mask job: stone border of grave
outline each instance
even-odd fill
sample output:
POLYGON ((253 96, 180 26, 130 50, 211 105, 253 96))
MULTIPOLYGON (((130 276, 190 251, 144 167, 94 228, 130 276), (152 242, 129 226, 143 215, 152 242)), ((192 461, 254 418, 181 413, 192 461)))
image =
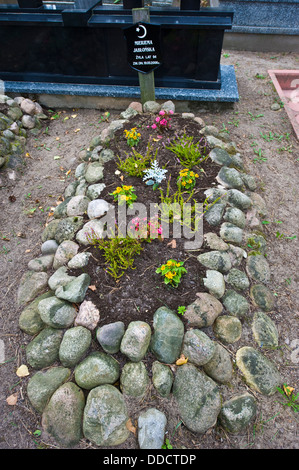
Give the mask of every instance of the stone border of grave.
POLYGON ((28 133, 35 134, 42 128, 44 120, 48 119, 39 103, 33 101, 27 98, 21 97, 17 97, 13 99, 6 95, 0 95, 0 104, 4 104, 8 106, 8 110, 6 114, 0 112, 0 168, 11 165, 14 166, 15 164, 14 160, 18 161, 20 157, 25 151, 26 141, 28 133))
MULTIPOLYGON (((198 260, 206 269, 204 284, 208 292, 199 293, 197 299, 187 307, 185 314, 189 327, 186 331, 183 323, 177 314, 166 307, 160 307, 153 315, 153 333, 149 324, 142 321, 131 322, 126 330, 122 322, 110 323, 96 329, 101 314, 93 303, 83 299, 92 280, 86 272, 77 277, 68 275, 68 269, 87 266, 90 254, 86 251, 78 254, 80 245, 87 246, 86 232, 92 228, 101 231, 100 218, 92 219, 84 225, 83 216, 97 201, 99 205, 98 218, 106 212, 107 204, 100 197, 104 187, 104 162, 114 157, 111 151, 102 147, 124 126, 129 118, 143 112, 155 114, 162 109, 175 111, 175 105, 170 101, 161 105, 155 102, 133 103, 98 136, 92 140, 89 150, 83 152, 75 173, 76 180, 68 185, 64 193, 65 203, 58 206, 59 216, 49 223, 42 233, 41 256, 30 261, 18 288, 18 305, 24 307, 19 319, 19 325, 22 331, 34 337, 26 347, 27 364, 36 372, 28 381, 27 394, 33 408, 42 415, 43 431, 54 438, 58 445, 65 448, 76 446, 83 436, 97 446, 117 446, 125 442, 130 434, 126 396, 138 400, 144 397, 151 382, 143 361, 149 350, 156 358, 152 367, 152 383, 158 395, 166 399, 173 393, 183 424, 193 432, 202 434, 219 422, 227 432, 236 433, 245 430, 256 414, 257 403, 254 394, 237 392, 230 400, 222 402, 218 384, 229 384, 233 373, 233 364, 225 345, 235 343, 242 336, 242 323, 249 310, 249 302, 244 295, 249 294, 256 309, 250 324, 257 349, 249 345, 238 349, 235 359, 237 368, 251 390, 266 396, 273 395, 282 381, 276 365, 260 352, 259 347, 270 348, 278 346, 278 333, 274 322, 266 313, 274 309, 274 298, 269 288, 270 270, 265 256, 266 240, 259 232, 266 209, 264 201, 257 192, 255 179, 245 172, 242 157, 237 151, 235 143, 213 126, 206 125, 202 119, 190 113, 183 113, 181 117, 195 120, 199 125, 199 132, 205 135, 211 148, 209 158, 221 166, 217 178, 218 185, 205 191, 212 201, 222 196, 205 214, 206 221, 213 227, 220 226, 220 237, 211 232, 203 235, 211 251, 198 256, 198 260), (94 333, 103 351, 88 353, 94 333), (121 370, 113 355, 120 351, 128 361, 121 370), (217 341, 212 340, 201 329, 211 326, 217 341), (248 253, 240 246, 249 241, 256 249, 248 253), (188 359, 188 363, 176 364, 181 355, 188 359), (72 303, 80 304, 78 313, 72 303), (222 315, 224 307, 229 314, 222 315), (120 388, 113 386, 119 380, 120 388), (88 394, 85 402, 83 390, 88 394)), ((154 407, 141 412, 138 418, 138 445, 140 449, 160 449, 164 442, 167 419, 164 413, 154 407)))

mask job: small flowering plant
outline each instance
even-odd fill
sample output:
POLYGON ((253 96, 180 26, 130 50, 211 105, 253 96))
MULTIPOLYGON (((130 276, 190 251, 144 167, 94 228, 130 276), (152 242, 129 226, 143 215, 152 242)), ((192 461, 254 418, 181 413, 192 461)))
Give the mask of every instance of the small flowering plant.
POLYGON ((162 169, 158 166, 157 160, 153 160, 155 161, 151 164, 151 169, 144 170, 144 174, 143 181, 146 181, 147 186, 148 185, 153 185, 153 189, 156 189, 161 182, 166 178, 165 174, 166 174, 168 170, 162 169))
POLYGON ((162 234, 162 228, 158 221, 154 219, 154 220, 147 221, 146 217, 142 219, 136 216, 133 220, 132 218, 129 228, 128 234, 133 238, 141 239, 150 242, 156 238, 161 238, 162 234))
POLYGON ((137 127, 133 128, 129 131, 130 130, 124 130, 124 134, 126 139, 127 139, 127 144, 131 147, 137 146, 140 140, 141 135, 138 131, 137 133, 137 127))
POLYGON ((196 173, 195 173, 187 168, 180 171, 179 176, 177 180, 177 185, 181 188, 188 190, 192 190, 194 187, 196 183, 196 179, 200 176, 196 173))
POLYGON ((109 195, 113 195, 115 201, 119 201, 119 204, 122 205, 126 203, 129 207, 132 206, 133 202, 137 199, 137 195, 133 193, 135 192, 135 190, 133 186, 123 185, 121 187, 117 187, 115 191, 114 191, 109 195))
POLYGON ((160 114, 155 118, 154 122, 151 126, 152 129, 159 129, 157 130, 163 131, 171 128, 171 123, 170 123, 172 118, 169 116, 173 115, 173 111, 172 110, 166 111, 167 110, 162 110, 158 113, 160 114))
POLYGON ((173 260, 175 259, 170 259, 164 264, 157 268, 156 273, 161 273, 162 276, 165 284, 169 284, 173 287, 177 288, 180 282, 181 282, 181 278, 184 273, 187 273, 187 271, 183 266, 184 262, 173 260))

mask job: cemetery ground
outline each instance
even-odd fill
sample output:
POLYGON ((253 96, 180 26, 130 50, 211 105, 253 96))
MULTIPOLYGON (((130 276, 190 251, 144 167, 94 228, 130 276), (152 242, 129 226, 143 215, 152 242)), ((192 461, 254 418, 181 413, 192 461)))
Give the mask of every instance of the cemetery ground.
MULTIPOLYGON (((26 395, 26 385, 30 377, 17 377, 16 372, 20 365, 26 364, 25 348, 30 339, 19 328, 18 320, 22 309, 18 308, 16 301, 18 286, 30 260, 40 255, 41 237, 49 212, 60 201, 66 187, 74 178, 74 170, 80 162, 78 156, 81 150, 88 147, 92 139, 113 120, 119 118, 120 111, 88 109, 53 109, 39 133, 28 137, 21 165, 0 171, 0 271, 1 287, 0 310, 0 338, 5 344, 5 360, 0 366, 0 449, 55 449, 58 445, 43 437, 40 415, 34 411, 26 395), (7 400, 10 396, 13 400, 10 405, 7 400)), ((238 150, 243 156, 247 173, 255 177, 258 184, 257 191, 265 201, 267 210, 263 218, 263 229, 267 242, 267 259, 270 265, 272 278, 271 289, 276 299, 275 308, 269 313, 279 332, 279 347, 262 352, 276 364, 286 385, 295 388, 294 393, 298 393, 299 334, 298 329, 298 181, 299 145, 285 111, 267 73, 269 69, 298 69, 298 55, 290 53, 263 53, 223 51, 221 63, 234 65, 239 89, 240 101, 234 104, 214 104, 190 103, 189 111, 202 118, 206 125, 214 125, 236 143, 238 150)), ((257 415, 245 432, 230 435, 217 425, 202 435, 193 433, 184 426, 173 404, 149 394, 140 404, 133 400, 128 405, 133 427, 141 410, 152 406, 157 407, 167 415, 167 438, 174 449, 295 449, 299 447, 298 414, 288 404, 288 398, 277 393, 269 397, 254 392, 243 384, 243 391, 248 390, 257 399, 257 415)), ((129 437, 118 449, 136 449, 136 435, 132 432, 129 437)), ((76 447, 80 449, 97 448, 91 443, 83 438, 76 447)), ((239 341, 237 348, 249 343, 246 338, 239 341)), ((232 358, 236 349, 231 347, 232 358)), ((176 112, 180 111, 178 102, 176 112)))

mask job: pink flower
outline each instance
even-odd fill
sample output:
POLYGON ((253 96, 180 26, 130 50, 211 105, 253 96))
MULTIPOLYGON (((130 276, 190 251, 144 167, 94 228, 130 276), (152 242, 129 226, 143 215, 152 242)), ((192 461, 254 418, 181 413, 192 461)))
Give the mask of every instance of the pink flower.
POLYGON ((155 121, 158 122, 160 121, 160 117, 156 117, 155 121))
POLYGON ((171 110, 169 110, 169 114, 173 114, 173 111, 171 110))
POLYGON ((156 124, 153 124, 151 127, 152 129, 156 129, 157 128, 156 124))
POLYGON ((165 111, 163 110, 162 110, 158 113, 163 116, 164 114, 165 116, 165 111))

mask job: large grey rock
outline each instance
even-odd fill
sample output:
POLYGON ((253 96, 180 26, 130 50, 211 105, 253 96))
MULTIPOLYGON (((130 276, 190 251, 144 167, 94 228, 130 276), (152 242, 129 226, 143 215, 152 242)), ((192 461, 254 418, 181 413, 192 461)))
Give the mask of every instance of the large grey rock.
POLYGON ((77 233, 76 238, 77 242, 86 246, 92 243, 93 239, 98 239, 102 238, 104 227, 103 222, 101 222, 101 220, 94 219, 86 223, 81 230, 77 233))
POLYGON ((217 317, 222 312, 223 308, 222 303, 213 296, 207 293, 202 292, 197 294, 198 297, 192 304, 188 305, 184 314, 184 318, 188 321, 189 325, 195 327, 200 328, 204 328, 212 325, 217 317))
POLYGON ((246 195, 237 189, 232 189, 228 190, 228 201, 231 205, 236 207, 240 209, 241 210, 246 210, 250 208, 252 204, 252 202, 250 198, 246 195))
POLYGON ((193 432, 204 433, 216 423, 221 407, 221 398, 219 390, 216 383, 193 365, 188 363, 179 367, 176 373, 173 390, 173 394, 177 402, 179 414, 187 428, 193 432))
POLYGON ((167 421, 165 414, 158 410, 154 408, 150 408, 140 414, 138 420, 138 441, 140 449, 161 449, 164 442, 165 431, 166 427, 167 421))
POLYGON ((88 206, 90 202, 89 198, 83 195, 78 195, 71 198, 67 205, 67 215, 68 217, 75 216, 80 216, 84 215, 87 211, 88 206))
POLYGON ((42 425, 45 432, 49 434, 63 447, 67 448, 75 446, 79 441, 82 436, 82 420, 85 403, 84 394, 77 385, 69 381, 68 383, 61 385, 54 393, 44 411, 42 417, 42 425))
POLYGON ((121 341, 125 332, 125 327, 124 323, 119 321, 120 322, 116 322, 104 325, 97 330, 96 336, 99 343, 106 353, 113 354, 119 352, 120 348, 121 341))
POLYGON ((245 273, 242 271, 236 268, 232 268, 229 272, 225 279, 233 288, 243 291, 249 288, 250 284, 249 280, 245 273))
POLYGON ((151 337, 151 330, 150 326, 146 323, 142 321, 134 321, 129 324, 127 329, 122 339, 120 347, 120 351, 128 357, 130 361, 135 362, 141 361, 144 357, 148 349, 150 343, 151 337))
POLYGON ((222 272, 223 273, 228 272, 232 267, 230 258, 227 252, 223 251, 211 251, 198 255, 197 260, 204 266, 210 269, 222 272))
POLYGON ((61 342, 59 352, 59 359, 63 366, 68 367, 72 367, 76 365, 88 350, 90 346, 92 338, 89 330, 81 326, 77 326, 69 329, 66 331, 61 342))
POLYGON ((22 312, 19 318, 19 328, 27 334, 32 336, 37 334, 47 325, 43 322, 41 318, 38 310, 38 306, 39 302, 45 298, 53 296, 53 292, 50 291, 43 294, 39 296, 26 307, 22 312))
POLYGON ((225 283, 223 274, 218 271, 214 270, 207 270, 206 272, 206 276, 203 280, 204 285, 209 291, 209 293, 219 299, 224 295, 225 291, 225 283))
POLYGON ((277 328, 273 320, 265 313, 261 311, 259 311, 254 314, 252 325, 253 336, 259 347, 266 348, 274 348, 278 346, 279 337, 277 328))
POLYGON ((23 275, 20 282, 17 294, 17 303, 19 306, 24 305, 30 302, 35 299, 35 297, 42 293, 46 289, 48 285, 48 275, 44 272, 26 271, 23 275))
POLYGON ((219 172, 216 178, 216 179, 219 183, 225 187, 229 188, 242 189, 244 186, 244 184, 240 174, 235 168, 229 168, 225 166, 223 166, 219 172))
POLYGON ((245 297, 243 296, 231 289, 228 289, 222 299, 222 302, 224 306, 228 311, 230 314, 235 316, 239 318, 240 319, 242 318, 248 313, 249 309, 249 304, 245 297))
POLYGON ((250 296, 256 306, 267 312, 273 310, 275 303, 275 298, 271 290, 266 286, 262 284, 256 284, 251 287, 250 292, 250 296))
POLYGON ((210 361, 214 354, 215 350, 215 343, 202 331, 198 329, 192 329, 185 332, 182 348, 182 353, 189 361, 197 366, 203 365, 210 361))
POLYGON ((208 362, 203 365, 203 369, 206 374, 214 380, 220 383, 229 383, 232 377, 233 371, 232 362, 229 354, 225 348, 220 344, 215 342, 215 351, 212 357, 208 362))
POLYGON ((209 248, 212 250, 221 251, 226 251, 229 249, 229 245, 222 240, 218 235, 212 232, 209 232, 204 234, 204 240, 209 248))
POLYGON ((75 279, 75 276, 72 276, 67 273, 67 268, 66 266, 62 266, 56 270, 50 277, 48 281, 48 284, 51 290, 54 291, 60 286, 64 286, 68 284, 71 280, 75 279))
POLYGON ((230 156, 226 150, 220 148, 214 147, 209 154, 209 156, 211 159, 211 160, 220 165, 224 165, 228 166, 231 164, 232 160, 230 156))
POLYGON ((103 177, 103 165, 98 162, 92 162, 88 164, 84 177, 87 182, 87 183, 92 184, 98 183, 103 177))
POLYGON ((238 433, 244 431, 249 425, 251 420, 256 416, 256 412, 257 408, 255 399, 251 394, 245 393, 240 395, 236 396, 225 402, 222 407, 219 416, 219 422, 223 428, 227 431, 231 433, 238 433))
POLYGON ((73 324, 76 314, 76 309, 69 303, 63 300, 58 299, 55 295, 44 299, 39 302, 38 306, 38 310, 41 318, 44 323, 50 327, 59 329, 63 328, 67 328, 73 324))
POLYGON ((83 273, 65 286, 61 286, 56 289, 55 294, 58 298, 74 303, 79 303, 83 302, 86 292, 90 283, 90 277, 87 273, 83 273))
POLYGON ((89 186, 87 190, 86 195, 90 200, 94 200, 97 199, 105 188, 107 186, 103 183, 99 183, 97 184, 93 184, 89 186))
POLYGON ((124 365, 121 373, 120 380, 120 387, 123 394, 139 399, 143 398, 147 391, 150 382, 149 377, 147 371, 143 362, 129 362, 124 365))
POLYGON ((90 390, 95 387, 105 384, 114 384, 118 380, 120 373, 119 363, 111 356, 107 355, 107 354, 96 351, 87 356, 84 360, 77 365, 75 369, 75 380, 78 385, 84 389, 90 390))
POLYGON ((71 374, 71 370, 67 368, 61 367, 52 367, 44 371, 38 371, 29 379, 27 387, 27 394, 31 404, 39 413, 42 413, 48 402, 53 393, 64 383, 69 379, 71 374))
POLYGON ((209 207, 207 211, 203 214, 205 219, 209 224, 209 225, 214 226, 214 227, 219 225, 223 216, 225 210, 226 204, 221 202, 217 202, 209 207))
POLYGON ((161 105, 155 101, 146 101, 143 105, 143 112, 148 113, 158 113, 161 109, 161 105))
POLYGON ((98 218, 102 217, 105 213, 107 213, 111 205, 108 203, 103 199, 96 199, 89 202, 87 210, 87 214, 90 220, 91 219, 98 218))
POLYGON ((264 356, 258 351, 251 347, 247 346, 238 350, 236 354, 236 363, 244 377, 246 382, 249 387, 264 395, 268 396, 272 395, 277 391, 277 387, 281 385, 281 376, 275 364, 271 360, 264 356))
POLYGON ((234 343, 238 341, 241 337, 242 333, 242 325, 240 321, 237 317, 226 315, 217 318, 213 326, 213 330, 216 337, 220 339, 223 343, 228 344, 234 343))
POLYGON ((155 360, 152 366, 152 378, 153 384, 158 393, 163 397, 168 397, 170 394, 172 388, 174 377, 172 372, 169 366, 161 363, 155 360))
POLYGON ((28 269, 32 271, 39 272, 45 272, 49 270, 53 263, 54 257, 53 253, 49 255, 45 255, 37 258, 32 259, 28 264, 28 269))
POLYGON ((227 222, 236 226, 242 229, 244 229, 246 221, 244 212, 239 209, 236 207, 228 207, 223 217, 223 219, 227 222))
POLYGON ((41 249, 42 254, 45 255, 55 254, 58 247, 59 246, 55 240, 47 240, 42 244, 41 249))
POLYGON ((241 245, 243 241, 243 230, 237 226, 228 222, 225 222, 221 225, 220 230, 220 236, 225 242, 230 243, 235 243, 233 244, 241 245))
POLYGON ((246 264, 246 270, 249 277, 258 282, 267 283, 270 281, 271 275, 270 268, 269 264, 266 259, 263 255, 250 255, 252 256, 248 256, 246 264))
POLYGON ((55 233, 55 239, 60 245, 63 241, 68 240, 73 240, 76 234, 81 228, 83 226, 84 220, 82 216, 77 216, 73 217, 67 217, 61 220, 58 220, 58 222, 55 233))
POLYGON ((66 265, 68 262, 70 260, 76 255, 79 249, 79 245, 76 243, 70 240, 65 240, 59 245, 55 254, 53 265, 53 268, 56 270, 62 266, 66 265))
POLYGON ((116 446, 122 444, 129 436, 129 431, 126 426, 126 424, 129 418, 126 404, 122 395, 116 388, 111 385, 102 385, 91 390, 87 398, 83 419, 83 431, 85 438, 99 446, 116 446))
POLYGON ((41 369, 49 366, 59 359, 59 349, 60 345, 63 335, 63 330, 56 329, 49 327, 47 327, 40 332, 26 347, 26 355, 28 364, 35 369, 41 369))
POLYGON ((182 322, 174 312, 166 307, 161 307, 154 313, 153 322, 154 333, 151 340, 150 346, 151 350, 158 360, 161 362, 172 364, 179 357, 184 334, 184 326, 182 322))
POLYGON ((76 254, 67 264, 70 269, 74 269, 83 268, 88 265, 89 259, 91 255, 91 253, 86 252, 82 252, 77 254, 76 254))

